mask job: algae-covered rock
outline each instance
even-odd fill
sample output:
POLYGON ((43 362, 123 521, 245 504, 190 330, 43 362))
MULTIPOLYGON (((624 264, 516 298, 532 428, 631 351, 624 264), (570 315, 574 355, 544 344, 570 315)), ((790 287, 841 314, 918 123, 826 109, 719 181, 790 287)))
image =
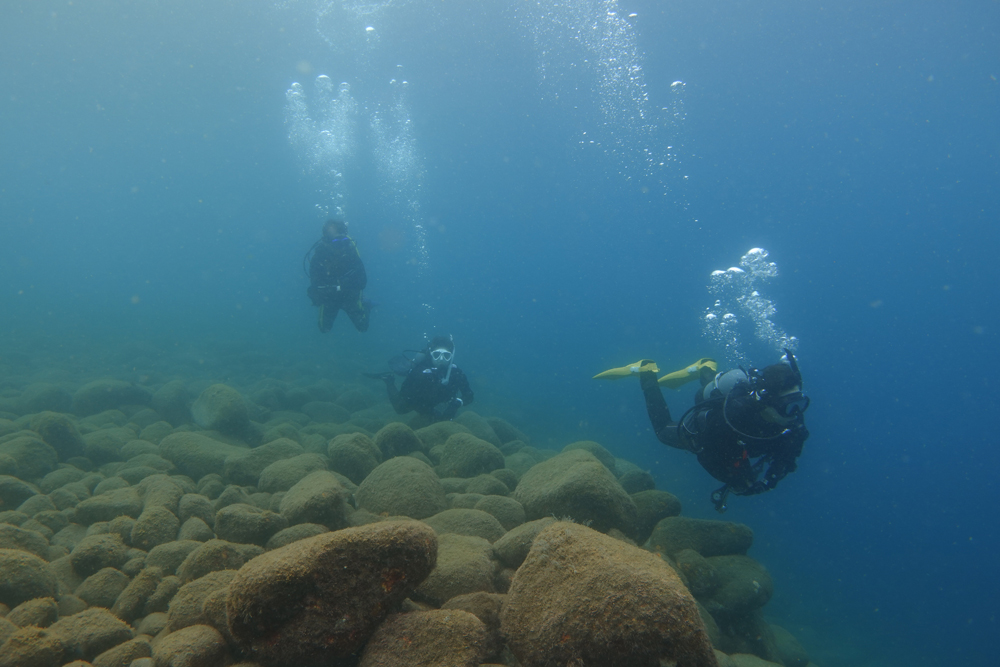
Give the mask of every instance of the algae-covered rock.
POLYGON ((406 665, 410 667, 478 667, 488 653, 486 629, 483 623, 474 615, 466 611, 452 609, 422 611, 393 615, 380 625, 364 648, 358 667, 384 667, 388 665, 406 665))
POLYGON ((606 531, 614 527, 628 535, 634 535, 637 511, 636 506, 618 483, 614 475, 589 452, 581 449, 574 449, 537 464, 525 473, 512 496, 524 507, 527 520, 532 520, 547 516, 568 517, 581 523, 586 522, 598 531, 606 531))
POLYGON ((223 443, 198 433, 190 432, 178 432, 165 437, 159 444, 161 456, 173 463, 182 474, 197 480, 211 473, 223 474, 226 459, 230 456, 247 453, 247 448, 223 443))
POLYGON ((581 450, 589 452, 593 455, 614 474, 618 476, 615 457, 605 448, 597 442, 586 440, 584 441, 578 441, 567 445, 563 448, 562 452, 581 450))
POLYGON ((503 444, 488 421, 472 410, 465 410, 456 417, 454 421, 468 428, 474 436, 491 444, 498 448, 503 444))
POLYGON ((389 521, 329 533, 298 541, 262 555, 242 568, 230 584, 227 611, 232 635, 244 650, 252 651, 261 664, 266 666, 291 664, 306 667, 334 664, 352 659, 387 615, 397 607, 434 566, 438 542, 432 530, 422 523, 409 521, 389 521))
POLYGON ((502 628, 510 649, 524 667, 563 664, 591 664, 606 667, 659 667, 661 660, 682 667, 715 667, 716 659, 695 602, 673 570, 659 557, 580 525, 558 522, 539 532, 526 559, 514 576, 501 616, 502 628))
POLYGON ((438 452, 440 459, 438 474, 442 477, 474 477, 504 467, 505 463, 504 456, 497 447, 468 433, 456 433, 448 438, 438 452))
POLYGON ((12 510, 18 507, 29 498, 39 493, 38 490, 31 485, 14 476, 0 474, 0 511, 5 511, 12 510))
POLYGON ((646 542, 658 522, 665 518, 680 515, 682 507, 680 500, 675 496, 665 491, 652 489, 641 491, 630 495, 637 508, 637 525, 635 537, 636 541, 641 544, 646 542))
POLYGON ((104 652, 93 659, 93 667, 128 667, 137 659, 150 657, 152 653, 151 645, 146 638, 137 637, 104 652))
POLYGON ((330 531, 330 529, 323 525, 312 523, 300 523, 280 531, 270 538, 265 546, 266 550, 274 550, 300 540, 316 536, 330 531))
POLYGON ((183 583, 187 583, 200 578, 212 572, 226 570, 238 570, 246 561, 239 545, 220 539, 213 539, 203 543, 197 543, 184 560, 177 568, 177 573, 183 583))
POLYGON ((155 593, 157 587, 163 578, 163 571, 158 567, 146 567, 139 572, 127 585, 118 596, 111 607, 111 612, 116 616, 126 622, 131 623, 141 616, 142 609, 147 599, 155 593))
POLYGON ((79 416, 85 417, 126 405, 144 405, 150 402, 151 395, 148 390, 120 380, 110 379, 99 379, 86 384, 77 390, 73 396, 72 403, 73 412, 79 416))
POLYGON ((489 542, 482 538, 448 533, 439 535, 437 564, 428 577, 419 585, 414 593, 414 598, 439 606, 448 600, 457 596, 477 592, 496 593, 495 580, 499 567, 494 558, 495 554, 489 542))
POLYGON ((91 608, 74 615, 60 619, 50 627, 51 633, 61 638, 67 650, 66 658, 70 660, 77 659, 91 661, 98 655, 133 638, 133 631, 129 626, 103 608, 91 608))
POLYGON ((343 407, 328 401, 310 401, 302 406, 302 412, 315 422, 328 423, 343 423, 348 421, 351 417, 351 413, 343 407))
POLYGON ((83 538, 75 547, 69 556, 74 569, 80 576, 87 577, 106 567, 119 569, 128 561, 128 549, 117 534, 94 534, 83 538))
POLYGON ((18 402, 18 411, 22 414, 32 414, 50 411, 56 413, 69 412, 72 408, 72 395, 60 385, 42 382, 29 384, 22 393, 18 402))
POLYGON ((19 549, 44 559, 50 546, 45 536, 35 531, 22 528, 4 523, 0 523, 0 549, 19 549))
POLYGON ((92 607, 100 607, 111 608, 119 596, 129 584, 129 578, 117 568, 104 568, 89 576, 75 589, 74 594, 92 607))
POLYGON ((55 575, 44 560, 27 552, 16 549, 0 549, 0 602, 10 607, 15 607, 23 602, 35 598, 55 596, 58 585, 55 575))
POLYGON ((30 429, 38 434, 41 439, 53 448, 57 453, 59 459, 64 461, 70 458, 84 455, 84 441, 76 425, 68 416, 55 412, 45 411, 33 415, 30 422, 30 429))
POLYGON ((483 623, 486 634, 486 660, 499 656, 504 643, 501 631, 500 615, 505 597, 504 595, 478 592, 454 597, 442 605, 441 610, 462 610, 474 615, 483 623))
POLYGON ((177 536, 180 525, 180 521, 174 514, 164 507, 158 506, 153 506, 144 510, 136 520, 131 530, 130 539, 133 547, 147 551, 158 545, 173 541, 177 536))
POLYGON ((423 520, 429 525, 440 535, 446 533, 480 537, 486 540, 491 544, 504 535, 505 531, 503 527, 495 517, 484 511, 473 509, 449 509, 423 520))
POLYGON ((656 489, 655 488, 655 480, 650 472, 643 470, 631 470, 619 476, 619 482, 624 489, 631 495, 656 489))
POLYGON ((773 583, 770 575, 764 566, 748 556, 736 555, 732 556, 716 556, 706 558, 713 570, 718 584, 710 598, 701 600, 707 609, 716 617, 722 616, 731 617, 743 615, 762 607, 769 601, 773 593, 773 583))
POLYGON ((165 384, 153 393, 150 404, 157 413, 162 416, 165 421, 174 426, 178 426, 191 421, 190 403, 192 397, 183 382, 179 380, 174 380, 165 384))
POLYGON ((224 637, 214 628, 208 625, 196 624, 171 633, 156 643, 153 653, 153 664, 157 667, 212 667, 227 663, 228 649, 224 637))
POLYGON ((195 517, 191 517, 184 521, 181 525, 177 533, 177 540, 191 540, 204 542, 214 538, 215 534, 211 528, 201 518, 195 517))
POLYGON ((471 435, 471 431, 461 424, 451 421, 437 422, 416 430, 415 433, 423 444, 423 451, 428 451, 436 447, 445 443, 449 437, 457 433, 466 433, 471 435))
POLYGON ((197 625, 206 621, 202 611, 202 607, 205 600, 210 594, 229 585, 237 574, 231 570, 217 570, 184 584, 170 602, 168 613, 168 627, 173 632, 192 625, 197 625))
POLYGON ((781 626, 771 625, 776 645, 777 651, 783 664, 787 667, 807 667, 810 661, 807 653, 799 641, 787 630, 781 626))
POLYGON ((50 630, 32 626, 28 626, 17 630, 7 638, 5 642, 0 646, 0 667, 58 667, 64 663, 63 657, 65 652, 65 648, 62 638, 50 630))
POLYGON ((236 543, 255 544, 263 546, 271 536, 288 526, 288 521, 280 514, 246 504, 234 504, 219 510, 216 515, 215 528, 215 533, 221 539, 236 543))
POLYGON ((291 458, 280 460, 267 466, 261 473, 258 484, 259 491, 272 493, 282 491, 287 491, 299 481, 314 471, 327 469, 326 458, 318 454, 302 454, 291 458))
POLYGON ((306 453, 301 445, 294 441, 287 438, 279 438, 255 448, 231 455, 225 460, 223 472, 223 476, 229 483, 241 485, 257 485, 258 481, 263 470, 273 463, 285 459, 291 458, 306 453))
POLYGON ((137 489, 133 487, 126 486, 109 492, 87 498, 76 505, 75 516, 76 522, 85 525, 111 520, 119 516, 128 516, 136 519, 141 513, 143 504, 137 489))
POLYGON ((389 422, 374 435, 374 442, 381 452, 384 459, 407 455, 413 452, 424 450, 424 444, 412 429, 406 424, 399 422, 389 422))
POLYGON ((671 556, 684 549, 692 549, 705 557, 729 555, 745 555, 753 540, 753 533, 750 528, 742 524, 721 521, 697 519, 686 517, 674 516, 663 519, 657 523, 645 546, 649 550, 671 556))
POLYGON ((58 461, 58 455, 53 448, 32 434, 16 437, 0 443, 0 475, 9 475, 24 480, 32 480, 43 477, 54 470, 58 461))
POLYGON ((223 384, 215 384, 203 390, 192 406, 191 411, 194 420, 200 427, 239 437, 241 437, 250 430, 250 415, 245 399, 237 390, 223 384))
POLYGON ((381 451, 369 437, 363 434, 357 433, 339 435, 330 442, 328 448, 331 469, 347 477, 356 484, 360 484, 364 479, 382 460, 381 451))
POLYGON ((48 627, 57 620, 59 616, 58 605, 53 597, 44 597, 25 601, 10 611, 6 616, 6 620, 20 627, 32 626, 43 627, 48 627))
POLYGON ((122 460, 122 450, 127 443, 136 438, 136 433, 129 428, 119 427, 111 427, 98 430, 83 435, 84 447, 84 455, 96 465, 100 466, 107 463, 122 460))
POLYGON ((494 547, 501 562, 508 568, 517 569, 522 564, 528 553, 535 537, 545 528, 557 520, 551 517, 543 518, 527 522, 510 530, 501 538, 494 543, 494 547))
POLYGON ((506 532, 525 522, 525 512, 523 506, 515 500, 506 496, 486 495, 474 505, 474 509, 489 513, 497 519, 506 532))
POLYGON ((410 457, 396 457, 381 464, 367 476, 359 487, 355 497, 359 507, 376 514, 384 513, 389 516, 409 516, 416 519, 424 519, 448 508, 445 492, 434 470, 424 463, 410 457))
POLYGON ((347 503, 348 493, 335 474, 328 471, 318 470, 298 481, 281 499, 279 505, 280 512, 290 525, 303 523, 320 524, 332 530, 346 527, 349 510, 347 503))
POLYGON ((509 489, 502 481, 492 474, 481 474, 469 480, 465 487, 465 493, 476 493, 484 495, 505 496, 509 495, 509 489))
POLYGON ((505 444, 514 441, 519 441, 526 444, 530 442, 528 436, 502 418, 494 417, 487 417, 486 421, 494 431, 501 443, 505 444))

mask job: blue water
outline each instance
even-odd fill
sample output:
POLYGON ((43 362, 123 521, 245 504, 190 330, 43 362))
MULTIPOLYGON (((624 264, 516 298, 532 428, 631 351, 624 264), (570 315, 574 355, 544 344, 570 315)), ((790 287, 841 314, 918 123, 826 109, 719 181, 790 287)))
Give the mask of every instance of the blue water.
MULTIPOLYGON (((547 447, 590 438, 650 470, 692 516, 716 517, 706 496, 717 485, 683 452, 665 450, 648 429, 638 387, 589 380, 598 371, 649 356, 669 370, 723 351, 700 333, 710 271, 732 267, 750 247, 765 247, 781 271, 763 290, 778 308, 773 321, 799 338, 812 434, 797 470, 772 494, 733 501, 726 517, 756 530, 752 555, 773 571, 776 593, 765 612, 797 635, 820 666, 988 664, 995 658, 998 530, 994 505, 1000 460, 991 416, 998 413, 998 229, 1000 178, 1000 4, 979 2, 679 2, 373 2, 366 14, 341 2, 23 1, 0 6, 0 352, 43 373, 52 365, 89 377, 138 374, 146 361, 178 354, 263 356, 278 377, 351 363, 376 366, 435 327, 455 334, 459 364, 470 374, 481 413, 504 415, 547 447), (344 317, 327 337, 317 332, 301 268, 302 256, 317 236, 333 175, 312 168, 289 140, 285 92, 298 81, 313 104, 319 74, 348 83, 358 108, 354 152, 343 164, 341 202, 369 271, 368 295, 379 304, 367 335, 356 334, 344 317), (401 108, 414 158, 393 181, 380 166, 378 150, 399 161, 398 144, 379 144, 368 120, 398 103, 391 80, 408 81, 401 108), (611 58, 630 58, 641 67, 635 88, 602 89, 611 58), (582 33, 565 28, 575 15, 582 33)), ((744 344, 764 366, 776 353, 750 336, 744 344)), ((667 394, 675 412, 689 405, 690 390, 667 394)))

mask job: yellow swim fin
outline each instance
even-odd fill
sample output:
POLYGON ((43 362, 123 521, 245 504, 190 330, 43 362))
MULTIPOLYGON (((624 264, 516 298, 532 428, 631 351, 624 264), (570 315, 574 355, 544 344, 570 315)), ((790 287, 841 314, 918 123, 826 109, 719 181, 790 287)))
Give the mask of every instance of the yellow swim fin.
POLYGON ((657 373, 659 369, 654 361, 647 359, 641 359, 636 362, 623 367, 610 369, 595 375, 592 379, 619 379, 643 372, 651 371, 657 373))
POLYGON ((717 362, 710 358, 702 358, 683 369, 668 374, 658 379, 658 384, 665 386, 671 389, 676 389, 689 382, 700 378, 703 368, 709 368, 714 374, 717 370, 717 362))

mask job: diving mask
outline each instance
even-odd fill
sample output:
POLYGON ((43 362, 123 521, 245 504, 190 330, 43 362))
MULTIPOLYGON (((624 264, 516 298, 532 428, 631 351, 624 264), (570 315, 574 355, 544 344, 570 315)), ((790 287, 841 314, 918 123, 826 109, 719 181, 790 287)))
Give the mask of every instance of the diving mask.
POLYGON ((454 355, 454 352, 445 348, 439 348, 430 352, 431 358, 435 364, 450 363, 454 355))
POLYGON ((778 397, 771 403, 771 407, 781 416, 787 418, 791 418, 797 415, 804 413, 809 406, 810 398, 800 391, 795 391, 778 397))

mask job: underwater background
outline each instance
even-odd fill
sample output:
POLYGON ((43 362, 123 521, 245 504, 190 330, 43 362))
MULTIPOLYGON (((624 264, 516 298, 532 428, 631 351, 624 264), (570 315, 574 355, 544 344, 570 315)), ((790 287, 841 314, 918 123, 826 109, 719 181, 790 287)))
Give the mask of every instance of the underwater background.
MULTIPOLYGON (((754 555, 776 579, 768 616, 792 630, 819 665, 927 665, 990 662, 997 627, 996 502, 998 378, 998 204, 1000 133, 1000 5, 996 2, 672 2, 591 0, 190 2, 13 0, 0 6, 0 362, 5 374, 81 383, 104 375, 141 382, 148 369, 199 368, 214 378, 381 371, 386 360, 437 330, 455 334, 457 361, 470 376, 479 412, 501 414, 546 447, 589 438, 645 468, 683 502, 686 516, 718 518, 707 498, 716 483, 684 452, 665 449, 650 431, 638 386, 591 381, 593 374, 646 356, 672 371, 703 356, 764 366, 778 359, 778 334, 794 335, 809 397, 809 438, 798 468, 773 493, 733 500, 725 518, 754 528, 754 555), (378 304, 368 333, 358 334, 343 315, 328 335, 318 333, 301 261, 331 214, 348 219, 369 273, 367 296, 378 304), (722 288, 711 280, 755 247, 766 249, 778 275, 722 288), (758 310, 739 313, 740 329, 721 333, 705 322, 717 299, 736 302, 759 289, 758 310)), ((666 396, 675 413, 690 405, 692 389, 666 396)))

